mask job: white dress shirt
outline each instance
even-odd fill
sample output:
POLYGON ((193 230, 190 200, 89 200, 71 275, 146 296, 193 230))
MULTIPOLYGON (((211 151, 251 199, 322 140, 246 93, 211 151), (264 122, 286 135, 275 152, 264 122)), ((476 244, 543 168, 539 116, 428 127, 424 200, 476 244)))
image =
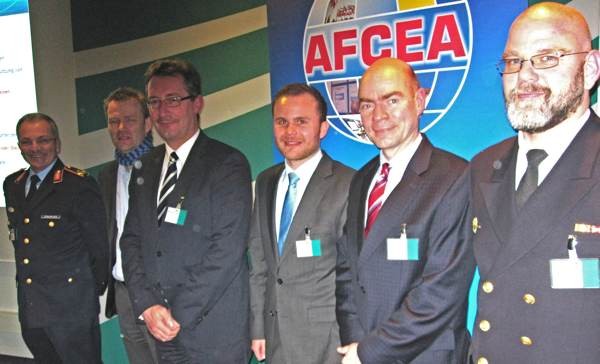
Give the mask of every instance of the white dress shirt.
POLYGON ((538 186, 541 184, 576 136, 590 116, 589 108, 579 119, 565 120, 552 128, 537 135, 534 143, 524 137, 521 131, 518 135, 518 149, 515 176, 515 191, 524 175, 528 164, 526 154, 530 149, 543 149, 548 155, 540 164, 538 168, 538 186))
POLYGON ((371 192, 375 185, 375 184, 379 177, 383 163, 388 163, 390 168, 388 175, 388 178, 382 198, 382 207, 385 202, 391 193, 401 181, 407 167, 423 139, 420 132, 418 136, 411 144, 409 144, 406 148, 395 155, 389 160, 385 156, 380 150, 380 164, 372 180, 365 199, 364 223, 366 226, 366 221, 368 214, 368 200, 371 192))
POLYGON ((293 211, 293 217, 294 215, 308 184, 322 157, 322 153, 320 149, 315 153, 299 167, 295 171, 290 167, 286 161, 284 170, 280 178, 277 186, 275 218, 276 232, 275 236, 279 236, 280 220, 286 193, 288 188, 289 182, 288 174, 294 172, 299 178, 296 187, 295 205, 293 211))
POLYGON ((115 203, 116 207, 115 216, 117 225, 116 256, 115 264, 112 269, 112 276, 117 280, 123 282, 124 278, 120 245, 120 240, 123 230, 126 217, 128 211, 129 199, 128 187, 131 175, 132 167, 130 166, 118 165, 116 187, 116 199, 115 203))

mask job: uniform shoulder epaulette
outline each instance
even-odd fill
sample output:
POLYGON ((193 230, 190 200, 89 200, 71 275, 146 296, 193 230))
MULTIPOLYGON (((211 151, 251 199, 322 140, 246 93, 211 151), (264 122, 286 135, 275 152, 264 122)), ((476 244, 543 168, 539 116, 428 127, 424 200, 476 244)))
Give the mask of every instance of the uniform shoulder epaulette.
POLYGON ((68 172, 76 175, 80 177, 84 177, 88 175, 88 174, 85 170, 81 169, 71 166, 66 166, 65 165, 64 170, 68 172))
POLYGON ((22 178, 27 175, 27 170, 24 168, 23 168, 18 171, 15 173, 19 175, 15 178, 14 183, 19 183, 22 178))

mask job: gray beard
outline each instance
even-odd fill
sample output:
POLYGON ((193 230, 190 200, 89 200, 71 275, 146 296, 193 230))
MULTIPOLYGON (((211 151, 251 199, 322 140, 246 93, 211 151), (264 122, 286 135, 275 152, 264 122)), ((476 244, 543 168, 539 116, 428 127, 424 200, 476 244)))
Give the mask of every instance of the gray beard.
POLYGON ((523 108, 518 107, 516 101, 516 91, 512 90, 509 96, 506 100, 507 115, 511 125, 516 130, 531 133, 538 133, 550 129, 563 121, 576 111, 581 104, 585 90, 583 86, 583 69, 581 68, 572 81, 567 89, 559 94, 554 96, 549 88, 541 88, 545 93, 544 101, 542 105, 538 106, 530 106, 523 108))

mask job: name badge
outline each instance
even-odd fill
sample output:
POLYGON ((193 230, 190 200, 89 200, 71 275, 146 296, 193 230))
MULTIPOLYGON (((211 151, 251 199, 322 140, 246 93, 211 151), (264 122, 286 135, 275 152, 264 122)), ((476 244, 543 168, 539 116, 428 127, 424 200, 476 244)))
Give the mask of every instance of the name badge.
POLYGON ((305 239, 305 240, 296 241, 296 250, 298 258, 313 257, 317 257, 321 256, 321 244, 320 240, 305 239))
POLYGON ((600 260, 597 258, 579 258, 576 251, 577 239, 575 235, 569 235, 567 242, 567 247, 569 259, 554 259, 550 260, 551 287, 554 289, 581 289, 600 288, 600 260))
POLYGON ((406 224, 402 224, 402 229, 401 234, 399 238, 387 238, 387 260, 398 261, 419 261, 419 238, 408 238, 406 231, 406 224))
POLYGON ((187 215, 187 210, 179 208, 180 207, 168 207, 166 212, 164 221, 168 223, 169 223, 182 226, 185 222, 187 215))

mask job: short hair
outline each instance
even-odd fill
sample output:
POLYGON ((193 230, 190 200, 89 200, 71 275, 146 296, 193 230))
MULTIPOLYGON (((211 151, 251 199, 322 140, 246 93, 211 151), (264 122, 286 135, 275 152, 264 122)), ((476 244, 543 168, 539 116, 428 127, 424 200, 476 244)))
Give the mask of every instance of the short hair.
POLYGON ((105 115, 108 119, 108 115, 107 111, 109 103, 113 101, 120 102, 126 101, 132 99, 137 101, 142 111, 144 118, 149 117, 149 112, 144 93, 136 89, 129 87, 119 87, 111 92, 106 98, 103 102, 105 115))
POLYGON ((201 76, 192 63, 188 61, 180 59, 162 59, 154 62, 149 66, 144 75, 145 79, 145 85, 147 86, 152 77, 158 76, 163 77, 168 76, 173 77, 180 76, 183 78, 187 92, 194 97, 202 95, 201 86, 201 76))
POLYGON ((29 122, 38 120, 42 120, 47 122, 50 126, 52 136, 58 141, 60 142, 59 131, 56 123, 51 117, 47 115, 42 113, 37 112, 35 113, 30 113, 26 114, 19 119, 16 125, 16 129, 17 139, 20 139, 20 135, 19 131, 21 126, 24 122, 29 122))
POLYGON ((312 96, 317 102, 317 110, 319 114, 320 121, 325 121, 327 117, 327 105, 324 98, 318 90, 312 86, 306 84, 300 83, 292 83, 286 85, 276 93, 272 103, 272 115, 274 112, 274 107, 278 100, 286 96, 298 96, 304 94, 308 94, 312 96))

